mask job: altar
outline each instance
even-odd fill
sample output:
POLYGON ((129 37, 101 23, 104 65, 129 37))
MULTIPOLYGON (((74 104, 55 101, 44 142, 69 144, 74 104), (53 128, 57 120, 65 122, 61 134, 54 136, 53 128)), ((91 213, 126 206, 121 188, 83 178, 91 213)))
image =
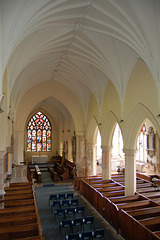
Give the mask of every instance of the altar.
POLYGON ((48 161, 48 156, 47 155, 43 155, 39 156, 40 155, 35 155, 33 156, 32 157, 32 164, 37 163, 47 163, 48 161))

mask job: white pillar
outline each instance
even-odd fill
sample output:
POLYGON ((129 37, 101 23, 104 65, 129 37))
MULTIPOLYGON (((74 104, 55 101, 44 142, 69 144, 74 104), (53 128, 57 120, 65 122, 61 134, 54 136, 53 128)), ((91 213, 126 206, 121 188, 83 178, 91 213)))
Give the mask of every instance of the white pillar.
POLYGON ((87 171, 88 175, 95 175, 95 166, 96 164, 94 151, 95 149, 94 150, 95 146, 92 144, 87 144, 86 149, 86 153, 87 159, 86 157, 87 161, 87 171))
POLYGON ((24 161, 24 131, 16 131, 15 133, 15 137, 14 152, 14 163, 18 165, 21 164, 19 163, 24 161))
POLYGON ((105 146, 101 146, 102 150, 102 178, 103 180, 107 180, 111 179, 111 151, 112 147, 105 146))
POLYGON ((135 194, 136 190, 136 156, 137 150, 133 149, 123 149, 123 151, 125 154, 125 196, 130 196, 135 194))
POLYGON ((76 136, 76 165, 77 175, 78 177, 85 176, 86 168, 86 156, 85 141, 85 137, 84 132, 82 132, 77 135, 76 136))

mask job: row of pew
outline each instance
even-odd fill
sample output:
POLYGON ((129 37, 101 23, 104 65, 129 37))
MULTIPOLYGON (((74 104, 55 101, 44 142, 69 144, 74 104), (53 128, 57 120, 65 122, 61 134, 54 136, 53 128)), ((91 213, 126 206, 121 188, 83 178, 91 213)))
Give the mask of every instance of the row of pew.
POLYGON ((0 211, 0 239, 3 240, 13 240, 11 239, 18 240, 42 240, 42 237, 40 224, 39 220, 37 207, 34 192, 32 187, 32 183, 28 182, 24 182, 26 183, 10 183, 10 187, 5 187, 4 192, 5 190, 4 204, 3 202, 4 206, 0 211))
POLYGON ((104 218, 116 229, 117 233, 121 235, 124 239, 133 240, 155 240, 160 239, 160 190, 154 188, 151 181, 142 178, 143 176, 137 174, 136 185, 136 191, 135 195, 131 196, 125 196, 125 192, 124 175, 113 174, 110 180, 102 180, 102 176, 93 176, 81 178, 75 178, 75 189, 79 191, 102 216, 104 218))

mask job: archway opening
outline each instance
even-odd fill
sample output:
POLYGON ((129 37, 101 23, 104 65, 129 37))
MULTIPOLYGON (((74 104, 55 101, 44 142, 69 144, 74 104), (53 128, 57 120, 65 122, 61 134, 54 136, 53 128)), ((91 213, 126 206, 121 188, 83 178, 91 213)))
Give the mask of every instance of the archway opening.
POLYGON ((102 174, 102 154, 101 141, 101 137, 100 132, 98 129, 97 136, 96 151, 96 175, 102 174))
POLYGON ((124 162, 125 156, 123 152, 123 139, 122 135, 121 130, 118 123, 117 123, 115 127, 115 128, 112 141, 112 145, 111 160, 111 171, 116 173, 118 168, 123 169, 125 164, 125 160, 124 162))
POLYGON ((139 129, 138 133, 137 142, 137 151, 138 149, 136 156, 136 170, 144 173, 151 174, 159 174, 159 162, 160 164, 159 157, 159 138, 155 127, 149 119, 146 119, 142 124, 139 129))

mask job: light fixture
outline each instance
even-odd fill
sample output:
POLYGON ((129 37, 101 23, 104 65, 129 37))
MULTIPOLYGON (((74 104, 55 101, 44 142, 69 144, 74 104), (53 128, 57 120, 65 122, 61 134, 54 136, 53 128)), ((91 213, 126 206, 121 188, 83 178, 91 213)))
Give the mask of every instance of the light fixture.
POLYGON ((0 106, 0 113, 3 113, 4 112, 0 106))
POLYGON ((121 118, 120 123, 124 122, 123 118, 122 120, 121 118))

